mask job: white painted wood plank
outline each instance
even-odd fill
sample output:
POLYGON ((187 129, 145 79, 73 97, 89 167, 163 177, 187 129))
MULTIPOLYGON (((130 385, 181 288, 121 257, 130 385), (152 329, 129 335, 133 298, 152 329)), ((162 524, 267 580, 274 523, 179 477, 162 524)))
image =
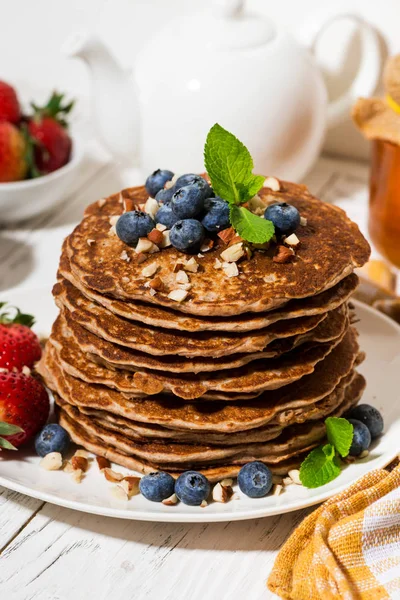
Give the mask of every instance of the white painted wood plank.
POLYGON ((214 524, 165 524, 115 520, 76 512, 47 504, 35 516, 5 550, 1 558, 0 587, 3 597, 11 597, 21 589, 25 592, 18 599, 47 600, 51 598, 73 599, 86 598, 125 600, 131 599, 140 600, 202 600, 209 598, 236 600, 243 599, 259 600, 274 597, 266 590, 265 582, 273 563, 276 553, 293 528, 305 515, 306 511, 259 520, 214 524))
POLYGON ((32 516, 44 503, 40 501, 6 489, 0 486, 0 555, 2 551, 12 539, 24 526, 32 516))

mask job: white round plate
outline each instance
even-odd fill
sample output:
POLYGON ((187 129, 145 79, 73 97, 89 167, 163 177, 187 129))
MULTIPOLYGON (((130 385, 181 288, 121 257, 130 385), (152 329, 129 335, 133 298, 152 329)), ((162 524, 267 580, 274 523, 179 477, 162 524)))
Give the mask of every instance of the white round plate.
MULTIPOLYGON (((115 499, 111 493, 112 483, 107 482, 98 470, 97 465, 93 464, 82 482, 78 484, 73 481, 70 475, 61 471, 48 472, 39 466, 40 460, 31 449, 15 452, 2 452, 0 458, 0 485, 18 492, 55 504, 82 511, 106 516, 149 521, 182 522, 208 522, 240 520, 263 517, 292 511, 322 502, 341 490, 372 469, 385 467, 400 452, 400 404, 398 397, 400 362, 400 327, 388 318, 365 305, 355 302, 359 322, 357 326, 360 333, 360 345, 368 356, 360 368, 367 380, 367 387, 362 400, 375 406, 382 411, 385 422, 385 434, 372 445, 369 457, 346 466, 336 480, 322 487, 312 490, 296 485, 287 486, 281 496, 270 496, 260 499, 250 499, 238 492, 238 498, 225 504, 212 502, 205 508, 184 506, 181 502, 171 508, 160 503, 153 503, 138 495, 126 502, 115 499)), ((41 335, 48 335, 57 312, 49 289, 2 294, 0 300, 7 300, 25 312, 35 315, 37 322, 34 329, 41 335)), ((123 467, 116 466, 116 470, 127 472, 123 467)))

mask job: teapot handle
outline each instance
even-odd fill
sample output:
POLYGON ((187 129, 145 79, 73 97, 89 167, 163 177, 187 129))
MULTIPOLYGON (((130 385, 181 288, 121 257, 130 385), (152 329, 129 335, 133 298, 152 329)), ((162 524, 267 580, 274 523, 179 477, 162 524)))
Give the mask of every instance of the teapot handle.
POLYGON ((327 113, 327 124, 328 128, 334 127, 344 121, 349 115, 352 107, 357 98, 361 96, 367 97, 373 94, 379 81, 382 68, 382 60, 380 43, 378 33, 374 30, 372 26, 360 17, 353 14, 343 13, 329 18, 321 24, 314 23, 311 32, 309 29, 308 33, 311 37, 310 50, 314 55, 317 42, 321 35, 335 22, 339 20, 351 20, 357 24, 360 36, 361 46, 361 51, 360 64, 356 75, 350 87, 339 97, 328 104, 327 113))

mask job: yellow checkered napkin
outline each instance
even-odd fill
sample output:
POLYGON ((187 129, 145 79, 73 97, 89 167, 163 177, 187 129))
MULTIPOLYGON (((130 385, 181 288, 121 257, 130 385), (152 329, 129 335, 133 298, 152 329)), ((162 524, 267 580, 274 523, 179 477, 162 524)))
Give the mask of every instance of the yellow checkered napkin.
POLYGON ((279 553, 268 581, 269 589, 283 598, 297 600, 363 600, 400 599, 400 464, 391 472, 380 470, 372 471, 341 493, 328 500, 305 519, 289 538, 279 553))

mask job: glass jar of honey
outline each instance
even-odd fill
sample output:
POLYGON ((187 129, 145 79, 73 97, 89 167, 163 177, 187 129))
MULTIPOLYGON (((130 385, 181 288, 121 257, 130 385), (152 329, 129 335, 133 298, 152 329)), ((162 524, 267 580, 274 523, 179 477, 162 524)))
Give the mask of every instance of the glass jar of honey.
POLYGON ((369 231, 372 241, 379 252, 393 264, 400 269, 400 146, 384 140, 377 139, 372 141, 370 184, 369 231))

